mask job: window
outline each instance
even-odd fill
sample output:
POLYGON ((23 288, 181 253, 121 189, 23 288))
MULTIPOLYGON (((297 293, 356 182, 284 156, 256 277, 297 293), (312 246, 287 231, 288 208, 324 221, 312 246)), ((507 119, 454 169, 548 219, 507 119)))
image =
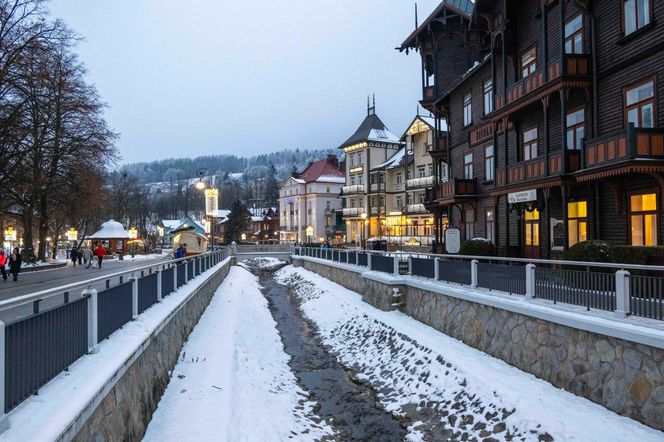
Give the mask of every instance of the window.
POLYGON ((536 58, 536 46, 534 46, 521 55, 521 77, 524 78, 536 72, 537 67, 536 58))
POLYGON ((565 26, 565 52, 568 54, 579 54, 583 53, 583 18, 581 13, 574 18, 568 21, 565 26))
POLYGON ((485 180, 489 182, 494 180, 494 160, 495 162, 494 155, 494 145, 485 148, 485 180))
POLYGON ((586 241, 587 239, 587 201, 578 201, 576 202, 570 202, 567 204, 568 218, 568 239, 569 247, 579 242, 586 241))
POLYGON ((425 195, 424 193, 420 193, 418 196, 418 202, 422 204, 425 202, 425 195))
POLYGON ((493 208, 489 208, 491 209, 486 209, 485 213, 486 235, 486 239, 495 244, 495 212, 493 208))
POLYGON ((433 164, 428 164, 428 176, 433 176, 433 164))
POLYGON ((401 172, 397 172, 395 178, 395 183, 397 184, 401 184, 402 182, 402 174, 401 172))
POLYGON ((351 175, 350 179, 350 183, 351 185, 355 185, 356 183, 355 175, 351 175))
POLYGON ((539 128, 535 127, 530 129, 524 130, 523 135, 523 160, 528 160, 532 159, 537 158, 538 152, 538 129, 539 128))
POLYGON ((536 208, 532 212, 526 211, 525 214, 526 226, 525 242, 526 246, 539 246, 539 212, 536 208))
POLYGON ((473 155, 474 154, 470 153, 464 156, 464 178, 467 179, 472 179, 473 177, 473 155))
POLYGON ((328 210, 329 211, 331 207, 331 203, 332 202, 328 201, 326 203, 326 210, 328 210))
POLYGON ((463 97, 463 120, 464 126, 469 126, 472 122, 472 94, 469 93, 463 97))
POLYGON ((418 166, 417 169, 418 177, 421 178, 426 176, 426 170, 425 166, 418 166))
POLYGON ((627 123, 633 123, 635 127, 650 128, 654 127, 654 81, 650 80, 641 84, 625 90, 625 110, 627 123))
POLYGON ((399 195, 400 196, 396 196, 396 208, 400 210, 403 208, 403 204, 402 197, 399 195))
POLYGON ((623 8, 624 30, 625 35, 628 35, 645 26, 651 22, 651 0, 623 0, 623 8))
POLYGON ((658 241, 657 235, 658 231, 657 208, 657 199, 655 193, 647 194, 631 195, 630 200, 631 245, 635 246, 653 246, 657 245, 658 241))
POLYGON ((492 79, 488 79, 490 80, 485 81, 483 85, 483 93, 484 113, 485 115, 491 113, 493 110, 493 84, 492 79))
POLYGON ((470 239, 474 238, 474 229, 475 213, 474 209, 466 209, 465 212, 464 226, 465 228, 465 239, 470 239))
POLYGON ((361 175, 356 176, 358 177, 358 184, 361 185, 363 184, 363 175, 359 174, 361 175))
POLYGON ((584 115, 585 108, 582 108, 569 112, 566 117, 566 126, 567 130, 566 135, 566 141, 567 149, 572 150, 580 150, 582 146, 582 140, 585 136, 584 115))
POLYGON ((357 155, 358 160, 357 162, 358 166, 360 164, 362 164, 362 154, 360 151, 357 155))

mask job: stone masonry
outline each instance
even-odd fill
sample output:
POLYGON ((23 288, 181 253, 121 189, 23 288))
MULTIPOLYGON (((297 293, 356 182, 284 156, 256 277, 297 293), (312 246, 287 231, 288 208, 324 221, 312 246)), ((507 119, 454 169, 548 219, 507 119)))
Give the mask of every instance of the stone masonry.
MULTIPOLYGON (((407 285, 399 285, 405 304, 404 313, 454 338, 577 395, 584 397, 618 413, 638 420, 654 428, 664 430, 664 350, 634 342, 594 333, 479 303, 457 298, 407 285)), ((363 300, 382 310, 392 310, 390 296, 392 285, 367 279, 362 274, 321 263, 303 260, 302 266, 362 295, 363 300)))

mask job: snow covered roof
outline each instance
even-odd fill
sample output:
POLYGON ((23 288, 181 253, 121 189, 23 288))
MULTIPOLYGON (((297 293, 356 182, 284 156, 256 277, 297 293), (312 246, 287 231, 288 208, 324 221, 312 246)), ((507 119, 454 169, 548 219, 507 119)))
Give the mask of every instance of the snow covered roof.
POLYGON ((390 143, 400 143, 400 139, 388 130, 388 129, 380 119, 374 112, 370 112, 365 118, 353 135, 352 135, 339 147, 342 148, 365 141, 372 141, 390 143))
POLYGON ((230 212, 230 210, 225 209, 223 210, 217 210, 217 212, 215 216, 218 218, 227 218, 230 212))
MULTIPOLYGON (((379 164, 370 170, 390 169, 398 167, 404 166, 408 160, 406 157, 406 149, 407 148, 403 147, 394 154, 391 158, 384 162, 379 164)), ((412 154, 410 157, 412 158, 412 154)))
POLYGON ((341 176, 321 176, 321 177, 315 181, 317 182, 332 183, 345 183, 345 177, 341 176))
POLYGON ((304 171, 291 178, 302 180, 301 183, 309 183, 318 181, 327 182, 331 182, 321 180, 322 177, 326 177, 326 180, 333 177, 341 178, 343 183, 344 176, 343 172, 340 170, 337 156, 331 155, 325 159, 310 163, 304 171))
POLYGON ((91 235, 88 239, 129 239, 130 236, 128 231, 125 230, 121 223, 120 223, 112 219, 103 223, 101 226, 100 230, 91 235))
POLYGON ((204 227, 197 221, 191 218, 187 218, 181 222, 178 226, 171 231, 171 233, 176 233, 180 231, 184 231, 191 230, 195 231, 200 234, 204 234, 205 232, 204 227))
POLYGON ((161 220, 161 224, 167 229, 172 229, 178 226, 181 222, 180 220, 161 220))

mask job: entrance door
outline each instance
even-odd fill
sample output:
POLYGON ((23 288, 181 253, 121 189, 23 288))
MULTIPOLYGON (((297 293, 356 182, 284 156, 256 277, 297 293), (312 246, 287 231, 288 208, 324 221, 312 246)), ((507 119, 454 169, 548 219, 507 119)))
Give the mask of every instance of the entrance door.
POLYGON ((536 208, 531 212, 525 211, 525 247, 524 256, 527 258, 539 259, 540 255, 540 219, 539 212, 536 208))

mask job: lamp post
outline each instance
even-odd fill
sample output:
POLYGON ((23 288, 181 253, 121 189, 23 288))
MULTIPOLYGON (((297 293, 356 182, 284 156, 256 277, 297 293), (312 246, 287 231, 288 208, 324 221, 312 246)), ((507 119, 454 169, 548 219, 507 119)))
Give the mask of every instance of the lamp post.
POLYGON ((196 182, 195 187, 200 190, 203 190, 205 195, 205 206, 206 218, 209 217, 210 231, 210 246, 211 250, 214 250, 214 219, 218 209, 218 202, 219 190, 214 186, 212 174, 210 169, 204 168, 197 169, 197 175, 200 179, 196 182), (207 174, 209 178, 209 185, 206 185, 204 178, 207 174))
POLYGON ((363 212, 360 216, 361 218, 361 227, 360 234, 361 232, 360 239, 360 247, 364 249, 366 248, 364 244, 365 244, 365 238, 364 240, 365 234, 365 230, 366 224, 367 214, 363 212))

